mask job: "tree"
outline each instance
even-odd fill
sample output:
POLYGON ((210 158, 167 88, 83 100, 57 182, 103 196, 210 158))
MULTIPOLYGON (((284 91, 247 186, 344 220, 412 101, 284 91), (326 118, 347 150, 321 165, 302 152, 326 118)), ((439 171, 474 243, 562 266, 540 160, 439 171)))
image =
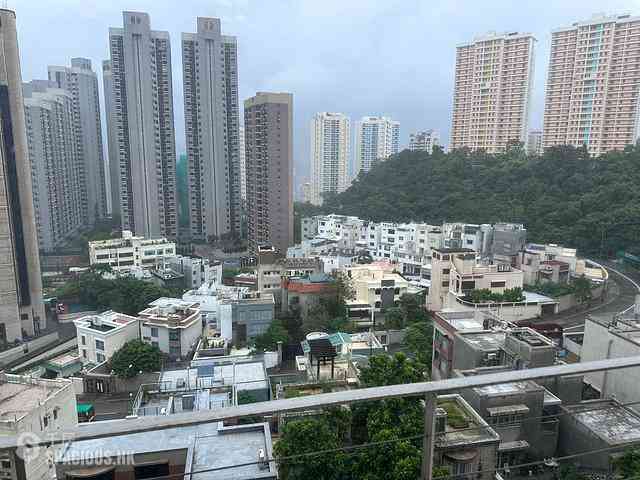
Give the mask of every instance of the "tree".
POLYGON ((118 350, 113 354, 110 360, 110 367, 119 378, 130 378, 136 376, 140 372, 152 372, 159 371, 161 367, 162 357, 161 351, 156 347, 137 339, 126 343, 118 350))
POLYGON ((579 303, 584 303, 592 299, 591 284, 590 280, 583 275, 581 277, 577 278, 573 281, 574 294, 579 303))
POLYGON ((292 459, 287 457, 323 450, 336 449, 343 445, 336 430, 332 428, 327 419, 322 417, 315 419, 308 419, 289 421, 284 427, 280 438, 274 447, 275 456, 278 463, 279 478, 283 480, 303 480, 316 479, 337 480, 343 478, 342 474, 345 466, 345 455, 340 452, 332 453, 328 455, 319 455, 305 456, 292 459))
POLYGON ((424 321, 422 322, 416 322, 408 326, 405 335, 404 342, 407 348, 414 358, 424 366, 425 371, 430 373, 431 369, 433 337, 433 326, 431 322, 424 321))
POLYGON ((414 360, 408 358, 405 354, 398 352, 392 356, 386 355, 375 355, 369 358, 369 364, 361 369, 360 377, 360 381, 363 386, 369 387, 410 383, 424 381, 423 368, 414 360))
POLYGON ((276 351, 278 342, 287 343, 289 339, 288 333, 280 319, 274 319, 266 332, 255 337, 253 348, 258 351, 262 352, 267 351, 276 351))
POLYGON ((385 328, 390 329, 403 329, 405 325, 405 316, 403 310, 399 307, 392 307, 384 310, 384 324, 385 328))
POLYGON ((622 478, 636 478, 640 473, 640 449, 636 448, 630 448, 625 451, 623 455, 614 460, 614 466, 615 472, 622 478))
POLYGON ((329 313, 325 305, 322 302, 309 308, 306 318, 302 321, 302 329, 305 334, 317 331, 326 331, 331 320, 329 313))
POLYGON ((426 320, 427 316, 424 306, 425 304, 425 294, 405 294, 400 297, 399 303, 405 319, 405 324, 426 320))

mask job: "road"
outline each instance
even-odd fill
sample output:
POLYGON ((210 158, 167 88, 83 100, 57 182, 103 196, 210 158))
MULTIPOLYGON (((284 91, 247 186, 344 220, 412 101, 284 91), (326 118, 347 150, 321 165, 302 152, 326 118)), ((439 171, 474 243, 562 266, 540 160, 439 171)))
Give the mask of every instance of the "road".
POLYGON ((579 307, 556 315, 546 316, 539 320, 540 323, 551 322, 567 327, 582 325, 587 314, 602 316, 611 316, 629 307, 634 303, 636 294, 640 293, 640 272, 634 271, 623 271, 621 266, 611 262, 599 262, 606 267, 609 274, 609 285, 603 303, 597 304, 599 300, 593 301, 591 307, 579 307))

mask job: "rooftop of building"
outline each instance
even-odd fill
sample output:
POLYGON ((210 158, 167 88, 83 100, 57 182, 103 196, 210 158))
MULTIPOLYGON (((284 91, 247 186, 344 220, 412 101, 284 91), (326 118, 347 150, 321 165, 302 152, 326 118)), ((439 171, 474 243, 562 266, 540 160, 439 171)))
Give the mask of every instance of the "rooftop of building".
POLYGON ((479 310, 475 310, 451 311, 443 310, 435 313, 435 318, 440 321, 448 324, 457 331, 466 332, 477 332, 487 330, 491 326, 502 321, 499 318, 495 317, 489 312, 483 312, 479 310))
POLYGON ((122 248, 131 247, 134 241, 138 241, 145 245, 174 244, 166 238, 151 238, 147 239, 141 236, 135 236, 129 231, 122 231, 122 237, 88 242, 90 249, 117 248, 122 248))
POLYGON ((170 268, 165 268, 161 269, 155 269, 151 270, 151 275, 152 275, 164 281, 167 281, 183 279, 184 275, 170 268))
POLYGON ((64 368, 72 365, 76 363, 81 361, 79 355, 76 353, 66 353, 47 360, 46 364, 59 368, 64 368))
POLYGON ((160 381, 174 380, 181 376, 185 376, 188 372, 192 375, 196 375, 198 379, 205 378, 212 378, 216 381, 220 381, 224 385, 236 385, 238 390, 251 390, 267 388, 268 381, 264 362, 256 359, 240 359, 236 360, 227 358, 223 359, 218 359, 211 357, 192 361, 189 369, 171 371, 173 373, 165 372, 164 371, 160 381))
POLYGON ((3 422, 14 422, 19 420, 41 405, 45 401, 54 396, 65 388, 72 388, 71 382, 67 380, 51 380, 39 379, 17 375, 5 374, 0 374, 0 428, 3 422))
MULTIPOLYGON (((476 444, 482 444, 490 442, 498 443, 501 439, 498 435, 466 401, 459 394, 451 394, 447 395, 438 396, 437 402, 436 417, 446 414, 446 421, 444 433, 439 434, 436 443, 436 448, 448 449, 459 447, 469 448, 476 444)), ((477 453, 470 451, 465 453, 472 454, 477 453)))
POLYGON ((482 387, 474 388, 475 392, 480 395, 489 397, 514 395, 530 391, 538 391, 544 388, 532 381, 523 381, 521 382, 514 382, 494 385, 490 385, 482 387))
POLYGON ((431 249, 440 253, 446 254, 459 253, 471 253, 475 254, 476 253, 473 249, 465 248, 451 248, 437 247, 439 248, 435 248, 431 249))
POLYGON ((177 326, 197 320, 200 313, 199 303, 175 298, 162 297, 150 303, 148 308, 138 313, 138 315, 144 322, 151 323, 159 323, 177 326))
POLYGON ((138 322, 137 318, 124 314, 109 310, 100 314, 84 316, 74 321, 76 327, 80 328, 89 329, 94 331, 103 333, 114 332, 125 327, 133 322, 138 322))
POLYGON ((96 452, 103 452, 107 457, 111 451, 114 457, 118 452, 126 452, 132 454, 139 454, 180 450, 185 450, 185 474, 211 469, 224 469, 194 474, 190 477, 194 480, 224 479, 245 480, 259 478, 270 472, 274 478, 276 474, 274 464, 265 464, 269 467, 265 469, 254 463, 258 457, 258 452, 262 449, 267 457, 271 456, 271 437, 268 425, 262 423, 238 426, 224 426, 218 422, 191 426, 187 426, 87 440, 71 442, 64 446, 57 457, 57 463, 72 463, 83 460, 96 458, 96 452))
POLYGON ((564 407, 570 414, 573 419, 581 424, 599 438, 609 445, 620 445, 628 443, 640 441, 640 417, 630 409, 622 406, 614 400, 594 400, 590 401, 585 401, 578 405, 564 407))
POLYGON ((504 347, 506 335, 505 331, 484 331, 480 332, 460 332, 460 338, 469 343, 476 349, 487 351, 493 351, 498 350, 504 347))

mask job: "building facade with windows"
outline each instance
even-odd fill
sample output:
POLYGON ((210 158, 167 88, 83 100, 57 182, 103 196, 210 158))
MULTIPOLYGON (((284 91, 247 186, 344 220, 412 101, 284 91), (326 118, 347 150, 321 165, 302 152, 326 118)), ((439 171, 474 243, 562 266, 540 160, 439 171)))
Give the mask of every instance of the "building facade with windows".
POLYGON ((526 149, 527 154, 532 155, 541 155, 544 153, 543 140, 543 131, 539 130, 531 130, 528 134, 527 140, 526 149))
POLYGON ((590 154, 596 156, 611 150, 622 150, 628 145, 635 143, 639 135, 639 93, 636 86, 640 80, 640 67, 636 60, 640 50, 637 39, 640 34, 640 17, 627 15, 603 16, 595 15, 592 19, 574 23, 571 27, 555 29, 552 33, 551 48, 546 89, 543 144, 545 148, 557 145, 585 146, 590 154))
POLYGON ((364 116, 356 124, 356 156, 355 160, 356 166, 356 176, 361 172, 367 172, 378 162, 385 160, 399 152, 399 137, 400 123, 387 117, 371 116, 364 116))
POLYGON ((325 195, 337 194, 347 189, 350 183, 349 174, 350 150, 351 146, 350 133, 350 118, 341 113, 320 112, 316 114, 312 120, 311 127, 311 203, 315 205, 321 205, 325 195))
POLYGON ((74 321, 77 333, 78 349, 78 355, 83 364, 100 364, 109 360, 116 351, 129 341, 140 338, 139 323, 136 317, 111 311, 107 311, 97 315, 91 315, 80 318, 74 321))
POLYGON ((438 131, 431 129, 429 130, 420 131, 413 133, 411 133, 409 137, 409 149, 412 151, 421 151, 426 152, 432 155, 434 146, 441 146, 440 135, 438 131))
POLYGON ((166 258, 176 256, 176 244, 164 238, 150 239, 134 235, 129 231, 124 230, 121 238, 89 242, 89 255, 90 265, 107 265, 117 272, 127 273, 135 267, 140 268, 150 269, 162 264, 166 258))
POLYGON ((48 79, 58 88, 64 89, 70 93, 72 99, 73 115, 73 125, 75 132, 76 149, 78 154, 81 179, 79 187, 82 195, 82 209, 84 213, 86 225, 94 225, 96 221, 105 217, 107 213, 107 200, 105 166, 103 150, 101 119, 97 74, 92 70, 91 60, 86 58, 71 58, 71 67, 55 66, 48 66, 48 79))
POLYGON ((182 51, 185 125, 188 163, 188 179, 190 232, 193 239, 206 240, 226 234, 240 236, 241 216, 241 190, 239 140, 239 116, 237 50, 236 37, 222 35, 220 18, 197 17, 197 33, 182 33, 182 51))
POLYGON ((119 204, 119 212, 122 228, 148 238, 166 237, 175 239, 177 232, 176 166, 173 108, 173 97, 170 41, 168 32, 151 30, 150 19, 147 13, 124 11, 123 16, 123 28, 109 28, 110 64, 110 84, 112 88, 104 97, 109 103, 107 121, 112 123, 113 138, 117 140, 118 166, 117 178, 112 178, 112 186, 117 184, 119 204))
POLYGON ((140 332, 142 340, 157 347, 172 359, 185 359, 195 350, 202 334, 203 330, 202 316, 198 303, 179 299, 162 297, 150 303, 148 308, 138 314, 140 325, 140 332))
POLYGON ((39 247, 41 251, 50 252, 64 246, 77 235, 81 228, 87 225, 87 214, 83 184, 84 180, 84 165, 78 149, 77 132, 75 127, 73 98, 69 91, 53 87, 53 83, 45 80, 33 80, 23 86, 28 148, 32 174, 32 188, 39 247))
POLYGON ((453 109, 450 150, 465 148, 473 150, 484 150, 488 153, 496 153, 505 151, 509 145, 515 142, 525 143, 527 139, 534 65, 534 46, 536 41, 532 34, 512 32, 504 34, 489 33, 457 47, 453 109))
POLYGON ((27 142, 23 93, 17 38, 15 12, 5 9, 0 9, 0 98, 0 122, 3 134, 0 140, 0 279, 0 344, 22 340, 24 331, 28 335, 36 334, 46 327, 38 249, 38 238, 32 188, 32 174, 27 142))
POLYGON ((288 247, 293 243, 293 96, 289 93, 258 92, 255 96, 244 101, 245 144, 246 148, 247 224, 248 230, 247 234, 249 250, 255 254, 260 245, 272 245, 282 252, 286 252, 288 247))

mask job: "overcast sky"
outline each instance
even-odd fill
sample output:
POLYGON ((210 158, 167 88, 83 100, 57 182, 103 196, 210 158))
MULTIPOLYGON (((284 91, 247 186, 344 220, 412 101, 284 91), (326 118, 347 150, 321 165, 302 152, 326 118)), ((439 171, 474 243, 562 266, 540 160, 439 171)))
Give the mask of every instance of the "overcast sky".
POLYGON ((559 1, 455 0, 397 0, 80 0, 7 0, 8 7, 16 10, 23 79, 45 78, 48 64, 67 64, 72 56, 90 57, 101 79, 101 61, 108 58, 108 28, 122 26, 122 10, 149 12, 153 29, 169 31, 171 36, 177 153, 184 151, 184 123, 180 45, 180 32, 195 32, 196 16, 221 17, 223 33, 238 36, 239 97, 243 100, 261 90, 292 92, 294 97, 294 150, 297 183, 309 174, 309 125, 312 115, 319 111, 344 112, 354 120, 364 115, 387 115, 401 122, 401 144, 406 146, 411 130, 437 128, 448 144, 456 45, 488 31, 508 31, 531 32, 537 37, 533 105, 530 129, 541 127, 546 73, 551 29, 589 18, 596 13, 619 14, 623 13, 640 14, 640 0, 563 0, 559 1))

